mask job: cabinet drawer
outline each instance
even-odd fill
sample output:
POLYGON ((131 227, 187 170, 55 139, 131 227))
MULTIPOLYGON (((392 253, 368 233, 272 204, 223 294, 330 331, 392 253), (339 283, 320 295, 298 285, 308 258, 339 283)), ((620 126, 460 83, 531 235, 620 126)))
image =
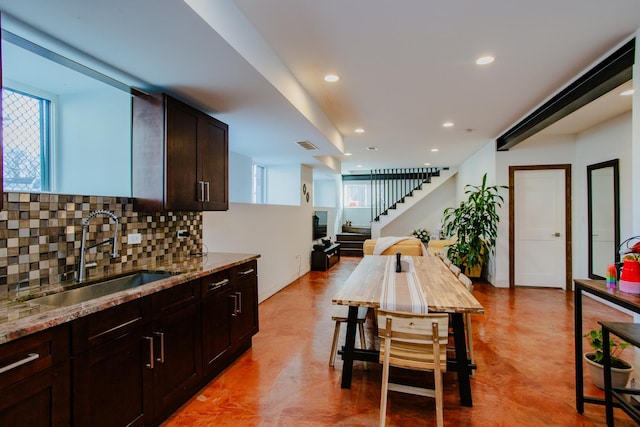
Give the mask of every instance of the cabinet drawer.
POLYGON ((149 298, 143 298, 110 308, 76 320, 72 323, 73 336, 72 349, 74 354, 80 353, 103 343, 111 341, 132 331, 144 324, 149 308, 149 298))
POLYGON ((189 305, 197 302, 200 298, 200 280, 196 280, 164 290, 151 296, 152 300, 153 318, 157 319, 171 313, 181 309, 189 305))
POLYGON ((235 273, 237 280, 242 280, 255 278, 257 275, 257 260, 253 260, 235 267, 235 273))
POLYGON ((4 344, 0 346, 0 390, 25 379, 30 376, 49 368, 68 359, 69 355, 69 325, 65 324, 4 344))
POLYGON ((231 286, 232 274, 232 269, 226 269, 228 270, 221 271, 201 279, 202 289, 202 297, 203 299, 210 295, 221 291, 231 286))

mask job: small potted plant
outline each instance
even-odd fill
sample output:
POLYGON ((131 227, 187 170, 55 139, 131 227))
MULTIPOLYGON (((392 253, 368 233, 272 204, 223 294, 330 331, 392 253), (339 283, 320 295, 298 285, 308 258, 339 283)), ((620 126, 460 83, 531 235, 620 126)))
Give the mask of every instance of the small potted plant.
POLYGON ((420 229, 417 229, 412 232, 412 236, 413 236, 419 239, 424 243, 428 243, 430 239, 430 234, 427 230, 419 228, 420 229))
MULTIPOLYGON (((593 351, 584 354, 584 358, 588 365, 592 380, 595 386, 601 389, 604 389, 603 348, 602 332, 601 329, 591 330, 591 331, 584 335, 593 351)), ((612 387, 617 388, 622 388, 626 386, 633 371, 633 366, 628 362, 618 357, 622 351, 629 346, 629 343, 621 341, 612 336, 610 340, 610 348, 612 372, 612 387)))

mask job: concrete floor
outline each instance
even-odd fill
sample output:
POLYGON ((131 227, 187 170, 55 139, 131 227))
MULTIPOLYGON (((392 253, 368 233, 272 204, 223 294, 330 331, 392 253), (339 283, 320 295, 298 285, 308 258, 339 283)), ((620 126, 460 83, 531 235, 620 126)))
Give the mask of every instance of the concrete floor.
MULTIPOLYGON (((333 327, 330 316, 331 298, 360 260, 356 257, 345 257, 328 272, 310 272, 260 305, 260 332, 253 338, 253 347, 166 421, 163 426, 373 426, 378 424, 381 370, 379 365, 370 364, 367 372, 359 361, 355 363, 352 388, 346 391, 340 388, 342 362, 338 356, 334 369, 328 366, 333 327)), ((478 368, 475 378, 471 380, 474 406, 470 408, 459 406, 456 373, 448 371, 444 378, 444 418, 446 426, 605 426, 604 406, 587 404, 583 415, 575 411, 573 332, 573 293, 555 289, 499 289, 482 282, 476 282, 473 294, 485 307, 485 315, 473 315, 474 346, 478 368)), ((436 424, 433 399, 391 392, 389 396, 386 425, 412 427, 436 424)), ((585 297, 585 329, 595 328, 598 320, 632 321, 628 316, 585 297)), ((631 426, 636 424, 620 410, 616 410, 616 426, 631 426)), ((589 395, 602 395, 585 372, 585 392, 589 395)), ((368 324, 368 347, 375 342, 372 327, 368 324)), ((623 355, 628 361, 633 359, 632 349, 627 349, 623 355)), ((343 325, 341 342, 346 331, 343 325)))

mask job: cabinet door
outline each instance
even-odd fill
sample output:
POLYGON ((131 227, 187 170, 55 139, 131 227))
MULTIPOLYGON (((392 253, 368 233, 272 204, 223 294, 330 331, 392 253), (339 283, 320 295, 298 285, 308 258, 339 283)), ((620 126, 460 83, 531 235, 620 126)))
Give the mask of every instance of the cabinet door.
POLYGON ((165 210, 202 210, 201 198, 204 187, 198 184, 197 159, 198 123, 200 112, 170 97, 166 97, 166 165, 165 210))
POLYGON ((154 372, 154 386, 156 414, 156 420, 164 419, 195 393, 202 377, 202 360, 200 318, 199 313, 200 308, 199 304, 193 304, 164 316, 155 322, 152 328, 154 337, 156 358, 154 372))
POLYGON ((258 322, 257 265, 255 261, 238 266, 238 279, 236 286, 235 293, 238 299, 238 309, 234 321, 233 333, 235 342, 237 346, 241 346, 251 339, 254 334, 258 332, 259 327, 258 322))
POLYGON ((198 169, 201 173, 201 179, 205 184, 205 196, 203 206, 203 210, 228 210, 228 126, 221 122, 203 113, 200 117, 201 121, 200 126, 200 133, 198 141, 198 169))
POLYGON ((73 384, 73 394, 74 398, 73 413, 74 425, 83 426, 112 426, 121 425, 140 426, 150 424, 153 419, 152 372, 150 368, 151 349, 149 339, 144 338, 150 334, 145 334, 139 329, 74 357, 73 362, 74 379, 73 384))
POLYGON ((233 292, 228 275, 223 273, 211 276, 202 280, 203 285, 202 318, 204 373, 205 377, 212 378, 225 368, 232 348, 231 321, 234 305, 233 292))
POLYGON ((70 374, 68 361, 39 373, 15 385, 0 391, 0 426, 23 426, 62 427, 70 425, 70 391, 69 382, 70 374))

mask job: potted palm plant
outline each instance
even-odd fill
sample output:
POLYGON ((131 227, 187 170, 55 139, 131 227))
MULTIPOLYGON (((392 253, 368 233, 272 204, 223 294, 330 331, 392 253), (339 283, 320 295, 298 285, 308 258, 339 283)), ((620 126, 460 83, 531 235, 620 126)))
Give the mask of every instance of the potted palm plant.
POLYGON ((483 266, 487 263, 496 243, 497 235, 497 227, 500 219, 497 211, 504 201, 503 197, 499 194, 499 190, 509 188, 505 186, 487 186, 487 174, 485 173, 480 186, 466 185, 465 190, 468 199, 461 202, 459 206, 455 208, 451 207, 446 209, 443 214, 443 231, 446 237, 454 239, 454 243, 448 246, 447 255, 452 262, 460 267, 466 275, 473 277, 479 277, 483 266))
MULTIPOLYGON (((593 351, 584 353, 584 358, 589 369, 592 380, 595 386, 601 389, 604 388, 603 348, 602 329, 595 329, 582 336, 588 339, 587 340, 593 351)), ((612 387, 617 388, 622 388, 626 386, 633 371, 633 366, 628 362, 618 357, 622 351, 629 346, 629 343, 621 341, 612 336, 609 343, 611 357, 612 387)))

